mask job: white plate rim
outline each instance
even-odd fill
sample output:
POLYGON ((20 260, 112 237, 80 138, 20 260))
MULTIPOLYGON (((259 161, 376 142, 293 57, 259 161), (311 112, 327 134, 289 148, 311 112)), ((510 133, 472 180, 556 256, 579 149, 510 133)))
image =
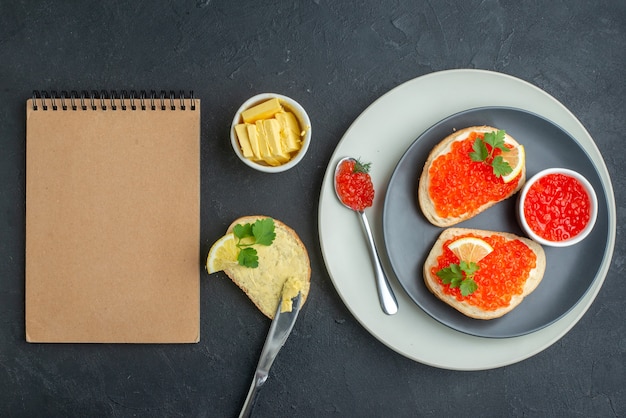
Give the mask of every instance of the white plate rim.
MULTIPOLYGON (((430 73, 405 82, 386 93, 368 106, 352 124, 338 144, 328 164, 320 193, 318 217, 318 229, 322 254, 329 276, 346 307, 363 327, 382 343, 403 356, 434 367, 453 370, 485 370, 509 365, 526 359, 546 349, 565 335, 582 317, 594 301, 608 272, 613 252, 616 232, 616 208, 610 178, 603 159, 595 143, 580 121, 562 104, 548 93, 525 81, 509 75, 492 71, 471 69, 456 69, 430 73), (609 234, 606 251, 599 270, 589 291, 569 313, 548 327, 527 335, 497 340, 472 336, 450 329, 431 318, 413 303, 393 275, 390 280, 400 303, 398 315, 386 316, 379 308, 368 255, 356 216, 339 204, 332 188, 334 166, 341 157, 351 155, 372 162, 372 178, 376 191, 374 205, 367 211, 378 246, 382 248, 382 209, 387 183, 399 159, 414 140, 425 130, 440 120, 457 112, 483 106, 511 106, 537 113, 563 128, 581 144, 596 167, 606 189, 609 217, 609 234), (459 345, 475 352, 470 365, 454 352, 459 345), (348 246, 345 239, 351 237, 348 246)), ((387 264, 386 272, 392 274, 387 264)))

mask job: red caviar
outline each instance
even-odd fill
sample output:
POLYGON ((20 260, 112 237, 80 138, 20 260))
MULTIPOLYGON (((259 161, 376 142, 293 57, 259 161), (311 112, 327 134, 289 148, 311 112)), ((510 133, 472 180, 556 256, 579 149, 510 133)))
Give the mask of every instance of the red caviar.
POLYGON ((451 238, 443 245, 443 254, 438 257, 436 266, 432 267, 431 274, 443 288, 444 293, 455 297, 458 301, 462 301, 487 311, 491 311, 508 306, 513 296, 522 294, 523 288, 530 271, 536 266, 536 256, 532 250, 520 240, 507 240, 503 237, 496 235, 485 237, 479 237, 491 245, 495 249, 477 263, 479 267, 473 278, 477 285, 477 289, 471 294, 463 297, 459 288, 451 288, 449 284, 444 284, 436 274, 440 270, 460 261, 456 255, 448 249, 448 245, 454 241, 465 236, 476 236, 471 234, 451 238))
MULTIPOLYGON (((498 201, 509 195, 517 186, 521 175, 507 183, 493 174, 493 170, 491 166, 482 162, 473 161, 470 157, 476 137, 482 138, 484 134, 473 132, 465 140, 453 142, 449 152, 440 156, 434 160, 429 170, 430 179, 429 194, 434 204, 437 214, 442 217, 455 217, 470 212, 491 201, 498 201)), ((494 156, 500 155, 502 150, 495 150, 494 156)))
POLYGON ((369 164, 361 164, 354 160, 346 160, 341 163, 335 179, 337 186, 338 194, 342 202, 354 210, 358 211, 362 211, 366 208, 372 206, 374 197, 374 190, 370 175, 368 174, 369 164))
POLYGON ((530 228, 539 236, 550 241, 564 241, 577 235, 586 227, 590 220, 591 214, 590 199, 582 184, 575 178, 567 175, 554 173, 541 178, 528 189, 524 203, 524 216, 530 228))

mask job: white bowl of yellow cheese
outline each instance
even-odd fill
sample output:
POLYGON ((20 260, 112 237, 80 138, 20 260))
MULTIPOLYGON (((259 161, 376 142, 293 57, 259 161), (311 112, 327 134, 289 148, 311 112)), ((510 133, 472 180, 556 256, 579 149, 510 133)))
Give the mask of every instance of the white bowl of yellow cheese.
POLYGON ((300 162, 306 153, 310 144, 311 136, 311 125, 309 117, 303 107, 293 99, 279 94, 271 93, 262 93, 252 97, 242 104, 234 116, 230 133, 232 147, 239 158, 247 165, 259 171, 270 173, 283 172, 293 167, 300 162))

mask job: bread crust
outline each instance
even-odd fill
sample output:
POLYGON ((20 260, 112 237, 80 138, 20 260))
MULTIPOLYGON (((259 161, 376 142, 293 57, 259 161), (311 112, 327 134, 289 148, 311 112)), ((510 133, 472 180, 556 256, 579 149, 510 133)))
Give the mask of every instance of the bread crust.
POLYGON ((525 297, 535 290, 541 281, 544 275, 546 266, 546 259, 544 250, 539 244, 529 239, 510 233, 464 228, 454 228, 445 229, 440 235, 433 246, 424 264, 423 271, 424 282, 429 290, 438 298, 465 315, 472 318, 486 320, 498 318, 511 311, 520 304, 525 297), (443 246, 446 241, 454 237, 471 234, 481 237, 488 237, 494 235, 498 235, 504 237, 507 241, 520 240, 532 250, 535 254, 537 259, 535 268, 530 271, 523 288, 522 294, 513 296, 508 306, 492 311, 487 311, 462 301, 458 301, 455 297, 445 294, 436 277, 431 274, 431 268, 437 265, 437 259, 443 252, 443 246))
MULTIPOLYGON (((290 253, 295 254, 301 273, 298 278, 303 282, 301 293, 302 293, 301 306, 305 303, 309 293, 311 272, 310 261, 306 247, 294 230, 279 220, 272 218, 274 220, 275 228, 278 238, 278 230, 285 232, 290 238, 289 243, 281 243, 276 241, 268 248, 277 250, 281 245, 294 246, 297 248, 288 248, 290 253)), ((267 274, 272 267, 263 264, 263 260, 259 259, 259 266, 255 269, 248 269, 245 267, 237 267, 224 270, 225 274, 244 292, 261 312, 270 319, 274 318, 276 309, 280 295, 275 302, 269 303, 265 300, 259 298, 249 284, 239 278, 242 270, 246 268, 248 272, 252 271, 256 275, 267 274)), ((253 223, 259 219, 269 218, 268 216, 260 215, 253 215, 251 216, 243 216, 233 221, 228 228, 227 233, 233 232, 235 225, 240 224, 253 223)))
MULTIPOLYGON (((485 125, 483 126, 475 126, 469 127, 456 131, 445 138, 432 149, 425 163, 419 180, 418 191, 418 199, 419 205, 426 219, 433 224, 440 227, 448 227, 471 218, 475 216, 499 202, 511 196, 520 190, 525 182, 526 174, 525 163, 522 169, 521 176, 516 188, 509 194, 502 199, 488 202, 476 209, 467 212, 457 217, 442 217, 438 215, 436 211, 428 190, 430 185, 430 175, 429 171, 435 159, 441 155, 448 153, 450 151, 452 143, 456 141, 461 141, 467 138, 471 132, 485 133, 496 131, 499 129, 485 125)), ((517 145, 518 143, 514 138, 506 134, 507 141, 517 145)))

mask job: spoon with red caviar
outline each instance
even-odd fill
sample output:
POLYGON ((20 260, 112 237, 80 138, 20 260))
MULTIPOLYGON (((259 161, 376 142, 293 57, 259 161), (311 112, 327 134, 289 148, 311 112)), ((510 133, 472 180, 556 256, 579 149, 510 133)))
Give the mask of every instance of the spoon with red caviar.
POLYGON ((389 315, 397 314, 398 308, 397 301, 382 267, 371 229, 364 210, 372 205, 374 196, 374 189, 369 172, 370 164, 363 164, 359 160, 349 157, 340 160, 335 171, 334 183, 336 194, 343 205, 359 214, 364 233, 367 238, 368 248, 373 264, 379 300, 383 312, 389 315))

